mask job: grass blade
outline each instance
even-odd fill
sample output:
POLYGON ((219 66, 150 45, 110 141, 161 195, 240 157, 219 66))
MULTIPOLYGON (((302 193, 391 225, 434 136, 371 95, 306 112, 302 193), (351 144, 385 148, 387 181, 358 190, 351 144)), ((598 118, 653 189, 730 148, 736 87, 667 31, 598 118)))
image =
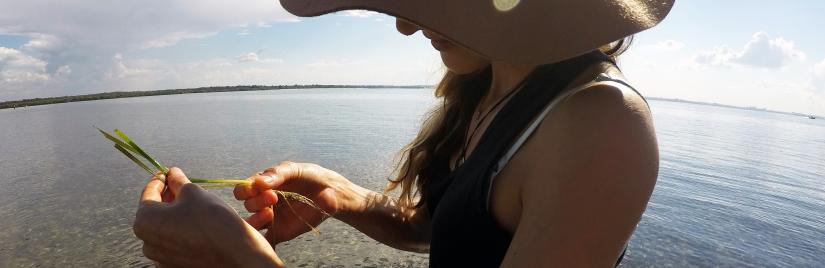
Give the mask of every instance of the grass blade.
POLYGON ((310 199, 300 194, 292 192, 283 191, 275 190, 277 194, 280 194, 283 199, 289 201, 287 200, 297 201, 304 204, 309 206, 317 210, 327 217, 331 217, 332 216, 316 205, 313 200, 310 199))
POLYGON ((132 146, 124 142, 110 134, 106 132, 101 129, 96 127, 101 134, 102 134, 108 139, 113 142, 117 145, 119 145, 123 148, 135 153, 139 153, 132 146))
MULTIPOLYGON (((135 154, 139 155, 145 159, 164 174, 168 173, 169 170, 154 159, 134 142, 124 133, 117 129, 114 130, 115 134, 120 137, 120 139, 96 127, 100 133, 109 140, 114 142, 114 147, 124 155, 144 170, 151 175, 155 174, 152 169, 138 158, 135 154)), ((320 235, 320 231, 303 218, 297 214, 290 201, 302 203, 319 211, 326 217, 331 217, 328 213, 319 207, 310 199, 298 193, 275 190, 276 194, 278 194, 291 212, 310 228, 316 235, 320 235)), ((227 187, 241 185, 248 185, 252 183, 249 179, 245 180, 231 179, 206 179, 190 178, 191 182, 210 188, 215 187, 227 187)), ((275 223, 273 219, 272 225, 274 229, 275 223)), ((276 206, 273 206, 273 212, 276 206)))
POLYGON ((159 170, 163 172, 164 174, 168 173, 168 168, 162 165, 153 158, 147 153, 144 151, 134 142, 126 135, 118 129, 115 129, 114 132, 125 142, 135 149, 138 154, 144 158, 159 170))
POLYGON ((121 152, 128 158, 143 169, 148 173, 153 176, 155 172, 154 172, 147 166, 128 151, 118 144, 115 144, 114 147, 121 152))
MULTIPOLYGON (((320 231, 312 225, 297 213, 290 203, 289 198, 286 198, 286 196, 284 196, 283 192, 277 191, 277 193, 281 193, 281 196, 285 198, 282 200, 284 200, 289 210, 292 212, 293 216, 297 217, 297 218, 308 226, 313 233, 317 236, 320 235, 320 231)), ((273 227, 274 225, 274 219, 273 221, 273 227)), ((273 212, 275 211, 274 209, 273 212)))

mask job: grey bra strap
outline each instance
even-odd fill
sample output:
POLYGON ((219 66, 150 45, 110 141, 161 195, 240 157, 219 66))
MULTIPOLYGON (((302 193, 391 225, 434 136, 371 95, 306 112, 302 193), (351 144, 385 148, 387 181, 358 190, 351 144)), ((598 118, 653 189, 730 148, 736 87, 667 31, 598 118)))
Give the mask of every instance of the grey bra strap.
MULTIPOLYGON (((517 140, 513 143, 508 151, 502 156, 493 169, 489 182, 486 201, 486 208, 490 211, 490 202, 492 191, 493 181, 503 168, 508 164, 510 160, 518 151, 523 144, 528 140, 544 119, 549 112, 556 106, 574 94, 582 90, 598 85, 611 85, 620 88, 628 88, 640 96, 642 96, 640 93, 626 82, 620 79, 612 77, 605 73, 601 73, 592 81, 580 86, 566 90, 553 100, 532 122, 522 133, 517 140)), ((646 104, 647 106, 647 101, 642 97, 646 104)))

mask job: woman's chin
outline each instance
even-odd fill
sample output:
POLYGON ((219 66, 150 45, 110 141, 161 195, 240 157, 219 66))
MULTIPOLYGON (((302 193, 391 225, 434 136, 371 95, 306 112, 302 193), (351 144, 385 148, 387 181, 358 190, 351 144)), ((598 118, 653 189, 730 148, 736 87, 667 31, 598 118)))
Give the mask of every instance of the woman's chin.
POLYGON ((446 52, 452 50, 455 46, 452 42, 445 40, 441 39, 443 40, 431 40, 431 45, 437 50, 441 52, 446 52))
POLYGON ((461 75, 473 73, 478 71, 482 69, 488 65, 488 63, 483 61, 462 61, 451 58, 452 55, 446 55, 443 51, 441 54, 442 61, 446 67, 449 71, 455 74, 461 75))
POLYGON ((449 49, 439 50, 442 61, 449 71, 456 74, 469 74, 481 70, 489 65, 490 61, 485 58, 459 46, 455 45, 451 43, 449 49))

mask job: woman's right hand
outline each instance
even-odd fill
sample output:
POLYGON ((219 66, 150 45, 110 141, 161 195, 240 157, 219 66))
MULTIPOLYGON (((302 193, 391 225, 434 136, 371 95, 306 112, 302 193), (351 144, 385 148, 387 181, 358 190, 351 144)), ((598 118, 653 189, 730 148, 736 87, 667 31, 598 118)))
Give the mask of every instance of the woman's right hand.
POLYGON ((334 216, 345 212, 358 204, 358 196, 365 195, 362 188, 356 186, 339 174, 315 164, 284 162, 253 175, 250 179, 254 182, 250 185, 240 185, 235 187, 234 194, 237 199, 245 201, 245 208, 254 214, 247 219, 252 226, 260 230, 268 229, 265 237, 273 245, 290 240, 310 230, 308 223, 314 227, 320 224, 327 216, 317 209, 294 200, 278 200, 283 198, 277 195, 274 190, 294 192, 309 198, 321 209, 328 214, 334 216), (284 203, 290 201, 291 210, 287 204, 277 204, 274 211, 270 208, 277 203, 284 203))

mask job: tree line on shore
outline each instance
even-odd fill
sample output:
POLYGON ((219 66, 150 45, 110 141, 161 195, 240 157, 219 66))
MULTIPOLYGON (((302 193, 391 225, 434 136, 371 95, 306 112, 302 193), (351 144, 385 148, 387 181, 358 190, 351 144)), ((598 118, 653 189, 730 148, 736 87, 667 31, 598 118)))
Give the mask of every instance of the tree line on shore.
POLYGON ((122 98, 150 96, 201 93, 224 92, 273 90, 287 89, 326 88, 429 88, 433 86, 420 85, 404 86, 382 85, 314 85, 289 85, 267 86, 258 85, 238 86, 208 87, 181 89, 172 89, 149 91, 127 91, 109 92, 92 94, 68 96, 26 99, 13 101, 0 102, 0 109, 12 109, 30 106, 44 105, 62 103, 88 101, 122 98))

